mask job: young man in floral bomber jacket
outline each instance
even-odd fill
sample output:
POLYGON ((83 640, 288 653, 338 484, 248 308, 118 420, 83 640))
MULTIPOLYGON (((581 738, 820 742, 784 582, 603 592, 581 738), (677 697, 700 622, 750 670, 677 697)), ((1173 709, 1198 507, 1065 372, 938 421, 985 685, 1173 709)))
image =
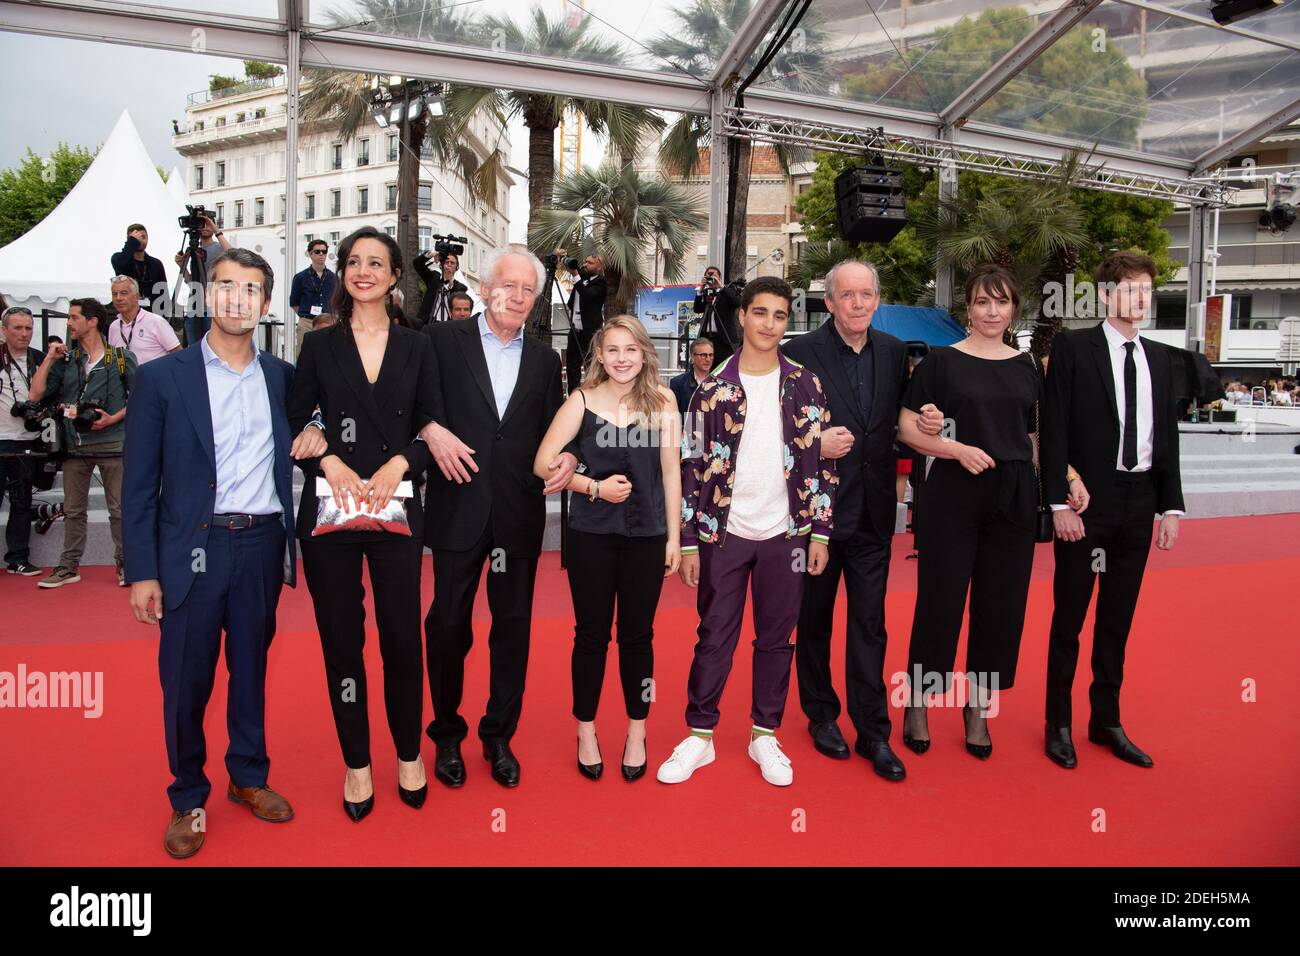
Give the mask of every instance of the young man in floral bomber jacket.
POLYGON ((689 677, 686 721, 691 733, 657 771, 660 782, 679 783, 716 758, 711 735, 719 719, 718 707, 737 644, 749 585, 753 597, 755 629, 751 742, 748 751, 768 782, 782 787, 793 782, 792 768, 775 736, 786 703, 794 646, 790 639, 798 618, 806 572, 817 575, 826 567, 836 476, 833 460, 821 460, 821 430, 829 420, 821 384, 812 372, 784 356, 779 347, 786 330, 793 293, 785 280, 762 276, 745 285, 738 316, 744 341, 741 350, 715 369, 694 392, 688 412, 682 460, 682 580, 698 590, 699 635, 689 677))

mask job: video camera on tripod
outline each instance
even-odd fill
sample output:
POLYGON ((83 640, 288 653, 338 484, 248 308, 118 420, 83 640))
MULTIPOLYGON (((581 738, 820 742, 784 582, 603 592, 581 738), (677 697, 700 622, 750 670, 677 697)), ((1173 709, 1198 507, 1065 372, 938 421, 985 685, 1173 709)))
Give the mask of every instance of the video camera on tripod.
POLYGON ((192 236, 196 242, 205 224, 205 220, 216 221, 211 213, 202 205, 195 206, 186 204, 187 214, 178 217, 178 223, 181 229, 192 236))
POLYGON ((565 256, 560 252, 543 256, 543 263, 547 272, 553 275, 559 265, 563 264, 567 269, 575 271, 580 268, 581 262, 576 258, 569 256, 565 256))

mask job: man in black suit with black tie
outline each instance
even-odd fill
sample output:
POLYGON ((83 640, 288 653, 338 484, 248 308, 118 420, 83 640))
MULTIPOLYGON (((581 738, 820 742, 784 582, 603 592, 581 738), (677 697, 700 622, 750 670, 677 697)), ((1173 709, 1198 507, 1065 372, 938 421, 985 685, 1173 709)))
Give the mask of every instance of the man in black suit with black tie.
POLYGON ((586 256, 579 268, 571 270, 574 274, 574 281, 568 304, 573 317, 567 341, 567 388, 570 393, 579 385, 588 359, 592 340, 604 321, 604 310, 608 292, 608 288, 604 273, 604 261, 599 255, 586 256))
MULTIPOLYGON (((805 333, 782 346, 786 356, 813 370, 825 389, 832 427, 822 431, 822 455, 835 460, 839 481, 828 565, 823 574, 807 578, 800 614, 795 652, 800 699, 817 750, 828 756, 847 760, 851 753, 836 723, 841 707, 830 674, 830 646, 834 607, 840 576, 844 574, 847 596, 846 659, 848 712, 858 734, 854 750, 872 763, 874 771, 889 780, 903 780, 906 770, 888 744, 891 728, 883 669, 887 637, 884 616, 884 601, 896 515, 896 428, 909 366, 904 342, 870 326, 880 299, 878 274, 873 265, 846 259, 826 273, 825 302, 832 317, 816 330, 805 333)), ((943 414, 927 405, 920 426, 928 434, 939 434, 943 414)))
POLYGON ((430 324, 423 330, 433 338, 438 380, 434 420, 421 431, 439 468, 430 469, 425 511, 425 543, 433 550, 434 598, 425 621, 427 659, 434 718, 426 731, 437 746, 434 775, 448 787, 462 786, 466 771, 459 747, 469 728, 459 713, 464 681, 464 660, 471 647, 473 606, 484 564, 488 563, 487 591, 492 620, 489 636, 490 696, 477 730, 494 779, 508 788, 519 784, 519 764, 508 745, 520 717, 528 656, 534 582, 545 526, 545 495, 565 488, 578 463, 570 452, 561 453, 552 464, 553 476, 545 485, 531 470, 541 439, 562 403, 559 356, 544 342, 522 332, 545 278, 541 262, 523 246, 511 245, 491 257, 480 292, 485 311, 476 318, 430 324))
POLYGON ((1093 328, 1060 332, 1053 339, 1043 404, 1041 456, 1046 497, 1054 512, 1055 539, 1054 611, 1051 624, 1046 699, 1046 754, 1067 770, 1078 763, 1071 736, 1071 694, 1079 647, 1079 636, 1099 574, 1098 598, 1093 641, 1088 739, 1109 747, 1118 758, 1149 768, 1153 760, 1128 738, 1120 722, 1119 698, 1125 649, 1150 548, 1155 514, 1161 514, 1156 546, 1167 551, 1177 539, 1183 507, 1179 462, 1178 423, 1171 348, 1140 337, 1137 331, 1148 315, 1156 272, 1154 261, 1144 254, 1112 253, 1095 271, 1099 305, 1106 307, 1106 320, 1093 328))

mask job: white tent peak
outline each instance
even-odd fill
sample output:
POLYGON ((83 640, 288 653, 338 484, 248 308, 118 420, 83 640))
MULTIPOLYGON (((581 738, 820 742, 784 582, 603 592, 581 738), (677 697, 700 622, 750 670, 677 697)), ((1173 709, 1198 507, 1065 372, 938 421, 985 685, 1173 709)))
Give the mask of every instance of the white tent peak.
POLYGON ((0 291, 11 303, 48 304, 64 309, 68 299, 89 295, 107 300, 113 272, 109 258, 124 246, 127 225, 140 221, 149 233, 148 253, 162 261, 171 284, 177 275, 174 258, 183 238, 177 219, 184 211, 184 204, 164 184, 128 112, 124 109, 94 160, 73 189, 41 222, 0 251, 0 291))

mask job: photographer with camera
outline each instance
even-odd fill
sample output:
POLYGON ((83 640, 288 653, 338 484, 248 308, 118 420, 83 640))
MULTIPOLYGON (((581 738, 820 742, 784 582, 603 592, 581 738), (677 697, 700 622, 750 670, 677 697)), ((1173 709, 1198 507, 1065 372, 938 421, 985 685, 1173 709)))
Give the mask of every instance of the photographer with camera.
POLYGON ((140 301, 143 308, 157 314, 166 314, 170 311, 169 304, 168 282, 162 261, 147 254, 148 234, 144 226, 138 222, 127 226, 127 235, 123 248, 110 257, 114 275, 126 275, 135 279, 140 292, 140 301))
POLYGON ((575 390, 583 379, 583 371, 587 363, 593 338, 604 322, 604 310, 608 289, 604 273, 604 260, 598 255, 588 255, 581 263, 575 258, 566 258, 562 261, 574 278, 568 304, 572 319, 568 335, 567 352, 567 378, 569 392, 575 390))
POLYGON ((311 264, 292 278, 289 305, 297 314, 295 355, 301 354, 302 342, 307 332, 331 323, 330 309, 337 283, 336 274, 327 268, 328 244, 323 240, 315 239, 310 242, 307 249, 311 264))
POLYGON ((426 290, 414 327, 418 330, 431 321, 448 321, 451 317, 450 296, 454 293, 468 291, 468 287, 454 278, 459 266, 459 255, 463 253, 466 238, 448 235, 434 235, 435 244, 432 251, 423 252, 413 260, 413 267, 425 284, 426 290), (439 267, 437 272, 432 268, 436 263, 439 267))
POLYGON ((703 281, 696 294, 694 304, 694 312, 702 317, 698 336, 708 336, 714 343, 714 364, 720 364, 733 354, 741 338, 736 318, 740 303, 740 295, 745 283, 740 280, 723 285, 721 271, 714 265, 705 270, 703 281))
POLYGON ((104 305, 94 298, 72 299, 67 320, 68 334, 77 343, 70 349, 61 343, 52 346, 33 375, 29 397, 36 402, 48 397, 61 406, 66 452, 63 468, 65 519, 65 543, 58 567, 37 585, 43 588, 55 588, 80 581, 78 570, 86 541, 87 509, 92 472, 98 467, 104 489, 114 547, 119 585, 123 586, 121 511, 122 451, 127 401, 137 368, 136 356, 128 349, 108 346, 104 339, 110 315, 104 305))
POLYGON ((139 366, 168 353, 179 350, 181 345, 170 323, 140 306, 139 290, 135 280, 128 276, 121 275, 113 278, 111 285, 112 302, 118 317, 109 325, 107 340, 109 345, 129 349, 135 356, 139 366))
POLYGON ((191 345, 205 334, 211 322, 204 293, 209 266, 226 250, 233 246, 203 206, 187 206, 188 214, 178 218, 178 223, 187 234, 197 229, 197 237, 185 251, 177 253, 175 260, 189 289, 193 289, 182 309, 184 314, 186 342, 191 345), (189 268, 191 257, 197 257, 198 261, 194 269, 189 268))
POLYGON ((29 386, 43 358, 43 353, 30 347, 34 326, 31 310, 17 306, 4 309, 0 322, 5 344, 0 347, 0 503, 8 497, 10 510, 5 530, 6 550, 4 560, 9 573, 30 576, 39 575, 40 569, 29 562, 29 543, 32 517, 33 461, 26 456, 40 449, 36 434, 26 426, 28 421, 35 421, 36 405, 29 400, 29 386))

